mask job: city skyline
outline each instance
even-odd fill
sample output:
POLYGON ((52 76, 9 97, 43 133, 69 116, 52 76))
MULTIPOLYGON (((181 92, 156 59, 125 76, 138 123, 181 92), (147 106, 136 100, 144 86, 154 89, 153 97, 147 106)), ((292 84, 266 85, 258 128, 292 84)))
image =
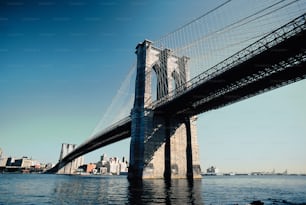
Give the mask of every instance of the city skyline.
MULTIPOLYGON (((270 170, 258 169, 245 172, 244 172, 233 170, 225 172, 226 171, 221 170, 217 167, 212 165, 204 168, 202 166, 202 174, 208 173, 209 172, 213 172, 210 170, 215 170, 214 173, 217 173, 217 175, 226 175, 233 174, 231 175, 242 174, 263 175, 268 174, 285 175, 289 174, 294 175, 298 174, 299 175, 306 175, 306 173, 300 172, 301 173, 291 172, 288 173, 288 169, 282 170, 277 170, 274 168, 268 169, 270 170)), ((31 166, 35 166, 40 165, 46 166, 45 171, 51 168, 56 164, 49 163, 51 162, 38 161, 34 158, 30 157, 30 158, 25 155, 21 157, 5 156, 1 156, 0 154, 0 159, 2 169, 3 168, 5 164, 9 163, 11 165, 5 165, 9 167, 12 166, 15 168, 16 165, 14 165, 15 162, 20 163, 21 159, 25 159, 31 162, 26 168, 28 168, 31 166), (9 160, 9 162, 6 161, 9 160)), ((101 156, 97 156, 96 155, 97 159, 90 162, 83 163, 78 167, 83 167, 87 165, 91 165, 93 164, 95 165, 100 163, 103 161, 110 161, 115 160, 113 161, 123 162, 127 164, 127 169, 129 162, 125 159, 127 159, 126 156, 119 157, 117 156, 109 156, 105 153, 104 152, 101 156)), ((21 167, 19 163, 19 165, 17 166, 21 167)))
MULTIPOLYGON (((0 11, 0 145, 4 155, 20 157, 24 155, 46 162, 58 162, 62 143, 81 144, 89 137, 107 109, 136 58, 134 51, 136 44, 144 39, 158 39, 162 36, 219 5, 225 1, 208 1, 204 4, 200 1, 186 2, 182 1, 172 2, 155 1, 144 3, 140 1, 127 2, 115 1, 89 2, 34 1, 30 2, 24 1, 12 2, 3 0, 0 11)), ((219 109, 198 115, 198 137, 202 170, 213 165, 226 172, 234 171, 243 172, 270 170, 274 169, 280 171, 287 169, 289 173, 306 173, 306 152, 304 148, 306 144, 306 81, 298 82, 219 109)), ((94 162, 103 152, 110 156, 129 157, 129 139, 127 139, 85 155, 85 162, 94 162)))

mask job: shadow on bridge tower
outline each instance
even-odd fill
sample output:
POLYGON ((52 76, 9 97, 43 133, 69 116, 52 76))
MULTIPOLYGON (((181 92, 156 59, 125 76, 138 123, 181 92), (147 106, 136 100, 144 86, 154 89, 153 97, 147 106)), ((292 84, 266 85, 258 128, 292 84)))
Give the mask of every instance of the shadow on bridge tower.
POLYGON ((137 69, 134 106, 131 112, 132 123, 131 132, 129 179, 164 178, 201 178, 201 173, 199 157, 199 150, 197 142, 196 123, 196 117, 182 116, 176 113, 169 114, 155 111, 152 103, 154 99, 152 88, 155 83, 153 80, 156 80, 156 85, 154 89, 156 89, 156 100, 160 100, 169 94, 174 89, 185 84, 189 78, 189 71, 187 66, 188 58, 184 56, 182 57, 175 56, 171 50, 167 49, 161 49, 154 47, 150 41, 146 40, 136 46, 137 61, 137 69), (156 79, 152 77, 155 73, 156 79))

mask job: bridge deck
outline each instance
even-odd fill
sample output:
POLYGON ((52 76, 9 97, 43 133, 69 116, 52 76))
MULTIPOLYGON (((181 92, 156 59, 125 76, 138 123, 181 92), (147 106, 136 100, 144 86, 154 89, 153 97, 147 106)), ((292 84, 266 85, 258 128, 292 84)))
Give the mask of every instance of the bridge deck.
POLYGON ((130 117, 127 117, 120 121, 114 125, 108 128, 102 132, 97 134, 92 138, 79 146, 65 157, 64 158, 61 162, 57 163, 54 167, 48 170, 47 173, 55 173, 60 169, 70 162, 78 157, 79 157, 92 151, 102 147, 110 144, 127 138, 130 137, 131 133, 131 121, 130 117))

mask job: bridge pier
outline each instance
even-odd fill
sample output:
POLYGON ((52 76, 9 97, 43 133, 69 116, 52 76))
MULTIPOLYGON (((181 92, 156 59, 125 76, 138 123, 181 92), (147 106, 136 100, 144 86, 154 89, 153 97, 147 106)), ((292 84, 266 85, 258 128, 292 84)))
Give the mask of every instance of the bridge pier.
POLYGON ((197 117, 180 116, 175 113, 155 113, 152 103, 154 96, 152 96, 152 73, 155 72, 157 79, 156 86, 157 100, 161 99, 169 93, 175 87, 183 85, 188 80, 189 72, 187 65, 188 57, 177 57, 168 49, 163 50, 153 47, 150 41, 145 40, 136 47, 137 61, 137 69, 134 106, 131 112, 132 124, 131 133, 129 179, 152 178, 201 178, 201 174, 199 158, 199 152, 197 143, 196 122, 197 117))
POLYGON ((186 134, 187 142, 186 151, 187 161, 187 178, 193 178, 193 167, 192 158, 193 160, 192 153, 192 148, 191 131, 191 127, 190 120, 189 118, 185 118, 186 134))

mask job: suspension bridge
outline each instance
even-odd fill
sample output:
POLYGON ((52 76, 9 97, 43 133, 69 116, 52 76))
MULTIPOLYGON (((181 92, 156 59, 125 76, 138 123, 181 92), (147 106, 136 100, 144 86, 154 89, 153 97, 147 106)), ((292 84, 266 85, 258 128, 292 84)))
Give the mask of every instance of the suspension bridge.
POLYGON ((133 67, 136 71, 136 82, 133 109, 131 105, 128 115, 110 126, 93 134, 93 136, 64 157, 57 165, 47 172, 53 173, 57 172, 78 157, 109 144, 131 137, 129 178, 192 177, 199 177, 200 171, 196 131, 196 115, 234 103, 239 101, 306 78, 306 70, 305 66, 306 58, 306 15, 305 11, 306 5, 301 1, 288 1, 282 0, 254 6, 254 11, 244 14, 231 21, 224 20, 217 26, 210 25, 213 18, 231 7, 232 1, 227 1, 174 31, 153 42, 146 40, 136 46, 137 65, 133 67))

